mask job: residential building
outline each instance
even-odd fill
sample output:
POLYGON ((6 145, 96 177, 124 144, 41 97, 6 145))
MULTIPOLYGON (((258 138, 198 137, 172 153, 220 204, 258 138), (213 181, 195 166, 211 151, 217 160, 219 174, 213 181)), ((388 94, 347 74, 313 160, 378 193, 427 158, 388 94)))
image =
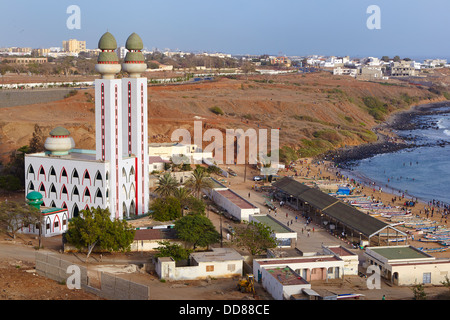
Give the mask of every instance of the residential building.
POLYGON ((366 248, 364 254, 366 261, 364 267, 375 266, 379 271, 381 276, 395 285, 401 286, 406 285, 428 284, 439 285, 449 276, 450 268, 450 258, 436 258, 412 246, 405 245, 401 246, 370 247, 366 248))
POLYGON ((271 57, 270 60, 271 65, 282 65, 288 67, 292 66, 291 65, 291 60, 288 58, 284 56, 280 56, 278 57, 271 57))
POLYGON ((348 68, 338 67, 333 69, 333 75, 345 75, 353 77, 356 77, 357 71, 357 69, 355 68, 348 68))
POLYGON ((383 72, 381 67, 379 66, 362 66, 357 69, 356 75, 356 79, 361 80, 379 80, 383 79, 383 72))
POLYGON ((212 251, 200 252, 192 253, 189 258, 189 266, 177 266, 174 260, 170 257, 157 258, 155 269, 160 279, 171 280, 194 280, 205 279, 209 277, 218 278, 230 278, 243 275, 243 262, 244 258, 235 250, 231 248, 213 248, 212 251))
POLYGON ((39 58, 23 57, 7 57, 2 60, 8 63, 25 64, 31 64, 35 63, 39 64, 43 64, 48 62, 48 59, 43 57, 39 58))
POLYGON ((401 61, 399 62, 394 62, 391 64, 390 75, 392 77, 406 77, 415 76, 416 74, 415 68, 413 67, 409 61, 401 61))
POLYGON ((69 52, 79 53, 80 52, 86 50, 86 41, 79 41, 75 39, 69 39, 71 40, 64 41, 62 46, 64 51, 69 52))

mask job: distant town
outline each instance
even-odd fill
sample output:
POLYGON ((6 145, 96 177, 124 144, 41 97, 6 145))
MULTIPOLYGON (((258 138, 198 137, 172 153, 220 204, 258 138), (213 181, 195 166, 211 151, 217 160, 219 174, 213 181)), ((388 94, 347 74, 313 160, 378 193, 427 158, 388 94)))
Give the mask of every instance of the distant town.
MULTIPOLYGON (((338 76, 345 75, 361 80, 380 80, 414 78, 420 83, 420 78, 425 77, 429 69, 444 68, 450 67, 447 60, 431 57, 422 61, 416 61, 406 57, 393 56, 353 58, 349 56, 331 56, 311 55, 307 56, 261 55, 234 55, 226 53, 192 52, 175 51, 168 49, 161 50, 157 49, 149 50, 143 48, 142 52, 147 62, 148 72, 156 71, 191 72, 247 73, 252 72, 264 74, 291 72, 311 72, 319 69, 329 71, 338 76)), ((0 48, 0 72, 3 76, 8 72, 36 74, 40 75, 53 74, 62 74, 66 75, 75 74, 84 75, 95 74, 94 65, 100 50, 86 48, 86 42, 75 39, 62 41, 62 47, 39 48, 23 47, 14 47, 0 48), (78 63, 73 61, 83 61, 78 63), (62 68, 61 64, 66 64, 62 68)), ((127 49, 122 45, 116 49, 118 58, 122 60, 126 57, 127 49)))

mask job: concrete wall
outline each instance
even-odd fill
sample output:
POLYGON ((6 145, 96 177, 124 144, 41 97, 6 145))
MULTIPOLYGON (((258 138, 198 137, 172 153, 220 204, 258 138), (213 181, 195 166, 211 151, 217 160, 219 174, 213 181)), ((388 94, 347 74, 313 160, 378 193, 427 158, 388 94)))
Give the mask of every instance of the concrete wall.
POLYGON ((80 279, 81 289, 106 299, 115 300, 148 300, 150 297, 149 287, 124 279, 115 276, 107 273, 101 272, 100 275, 100 282, 98 287, 91 286, 90 280, 89 280, 87 268, 83 266, 77 265, 72 262, 62 259, 59 255, 48 252, 38 251, 40 252, 36 252, 36 272, 40 275, 58 282, 67 282, 73 273, 67 273, 67 268, 70 266, 75 265, 80 268, 80 279))

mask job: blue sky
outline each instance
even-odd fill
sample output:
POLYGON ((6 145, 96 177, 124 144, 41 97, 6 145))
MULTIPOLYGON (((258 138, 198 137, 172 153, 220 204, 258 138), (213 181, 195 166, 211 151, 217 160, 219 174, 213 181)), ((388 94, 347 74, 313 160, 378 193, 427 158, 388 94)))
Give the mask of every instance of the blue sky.
POLYGON ((8 1, 0 0, 0 11, 2 15, 0 22, 0 47, 13 46, 41 47, 62 46, 62 41, 71 38, 86 40, 88 48, 96 48, 98 40, 104 32, 109 31, 116 37, 119 45, 123 45, 130 33, 135 32, 141 36, 147 49, 165 48, 195 51, 225 52, 234 54, 335 55, 349 55, 354 57, 387 55, 416 58, 439 57, 450 57, 450 21, 448 17, 450 10, 450 1, 446 0, 305 0, 245 0, 241 1, 233 0, 129 0, 123 1, 108 0, 76 0, 42 1, 22 0, 8 1), (370 5, 379 5, 381 12, 381 30, 369 30, 365 24, 370 15, 365 12, 370 5), (65 12, 70 5, 78 5, 81 10, 81 30, 69 30, 65 24, 70 15, 65 12))

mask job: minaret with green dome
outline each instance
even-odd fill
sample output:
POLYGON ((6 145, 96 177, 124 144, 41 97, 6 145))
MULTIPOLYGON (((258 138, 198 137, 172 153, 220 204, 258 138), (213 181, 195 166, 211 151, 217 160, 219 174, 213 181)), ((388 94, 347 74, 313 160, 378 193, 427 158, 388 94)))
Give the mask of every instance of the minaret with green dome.
POLYGON ((122 70, 128 73, 130 78, 137 78, 141 77, 141 73, 145 71, 147 67, 144 56, 141 51, 143 48, 143 43, 141 38, 136 33, 132 33, 128 38, 126 42, 126 49, 129 51, 126 56, 122 65, 122 70))
POLYGON ((149 188, 148 175, 149 166, 148 147, 148 132, 147 93, 147 79, 141 75, 148 68, 142 51, 144 47, 142 39, 136 33, 132 33, 128 38, 126 42, 127 54, 122 65, 122 70, 128 73, 128 77, 122 79, 122 95, 123 99, 122 104, 122 130, 123 134, 122 139, 123 150, 125 154, 135 155, 137 159, 136 163, 135 174, 136 180, 135 184, 136 190, 136 214, 141 214, 145 213, 148 206, 149 196, 148 192, 149 188))
POLYGON ((103 79, 114 79, 115 75, 121 71, 121 66, 117 55, 115 50, 117 49, 117 43, 115 38, 110 32, 106 32, 99 40, 98 47, 101 51, 98 57, 97 63, 95 67, 96 71, 100 73, 103 79))

